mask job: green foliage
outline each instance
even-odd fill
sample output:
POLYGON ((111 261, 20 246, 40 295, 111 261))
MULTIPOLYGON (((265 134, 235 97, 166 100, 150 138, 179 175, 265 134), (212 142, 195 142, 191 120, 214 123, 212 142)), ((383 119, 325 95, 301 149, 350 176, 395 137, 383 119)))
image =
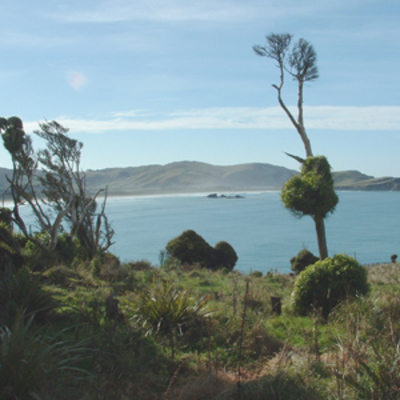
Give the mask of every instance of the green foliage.
POLYGON ((348 359, 345 363, 341 361, 342 366, 334 372, 338 382, 343 382, 342 392, 352 393, 351 399, 360 400, 368 399, 375 400, 397 399, 400 392, 400 345, 399 341, 400 327, 400 298, 398 290, 394 294, 382 293, 378 297, 370 296, 362 301, 349 302, 344 303, 334 311, 332 323, 339 324, 345 322, 346 330, 343 334, 337 336, 337 346, 348 359))
POLYGON ((17 117, 11 117, 7 119, 1 117, 0 127, 0 131, 2 134, 3 143, 5 148, 14 156, 19 156, 27 139, 27 138, 23 129, 23 124, 21 119, 17 117))
POLYGON ((306 215, 314 217, 325 218, 328 214, 333 212, 338 202, 338 198, 334 189, 334 183, 331 172, 331 168, 327 160, 324 156, 318 156, 316 157, 309 157, 303 162, 300 174, 293 177, 287 181, 282 190, 281 198, 286 208, 290 209, 295 215, 300 217, 306 215))
POLYGON ((81 257, 81 247, 78 240, 71 237, 71 235, 65 232, 59 235, 58 235, 56 244, 54 249, 50 251, 44 246, 50 239, 48 233, 43 233, 38 233, 34 234, 35 241, 27 240, 22 250, 24 256, 27 264, 32 270, 41 271, 45 270, 59 264, 71 265, 76 257, 81 257), (38 245, 38 242, 42 243, 44 245, 38 245))
POLYGON ((12 229, 12 211, 8 208, 3 208, 5 207, 1 208, 0 209, 0 222, 5 224, 7 228, 12 229))
POLYGON ((3 324, 8 324, 12 322, 18 313, 22 311, 27 317, 34 316, 35 321, 41 322, 45 321, 46 317, 50 311, 56 307, 57 303, 49 293, 44 290, 36 278, 32 273, 25 269, 21 269, 15 274, 9 277, 4 277, 0 278, 0 322, 3 324))
POLYGON ((111 282, 120 281, 127 277, 128 273, 128 269, 122 266, 120 261, 118 257, 111 253, 105 252, 97 255, 91 260, 90 265, 93 272, 94 276, 98 277, 105 281, 111 282))
POLYGON ((238 257, 235 251, 231 245, 225 241, 219 241, 215 246, 215 252, 216 266, 219 268, 225 268, 232 271, 238 259, 238 257))
MULTIPOLYGON (((31 137, 25 134, 22 121, 15 116, 8 119, 0 118, 0 131, 4 145, 11 157, 13 168, 11 176, 7 178, 13 203, 12 213, 12 220, 26 237, 38 247, 49 252, 54 251, 59 238, 59 233, 68 229, 71 238, 78 237, 81 247, 85 250, 87 257, 91 258, 99 251, 106 251, 112 244, 111 240, 114 232, 109 223, 105 211, 107 195, 107 189, 101 189, 92 197, 87 196, 85 174, 80 170, 82 143, 68 137, 68 129, 54 121, 39 124, 40 130, 33 132, 45 142, 45 148, 35 152, 31 137), (24 204, 28 204, 35 219, 35 226, 38 230, 33 232, 21 216, 20 207, 24 204), (104 196, 101 206, 97 210, 97 200, 104 191, 104 196)), ((65 247, 66 242, 60 246, 65 247)))
POLYGON ((355 259, 344 254, 340 254, 333 257, 318 261, 314 265, 310 266, 300 273, 296 279, 292 296, 294 310, 301 315, 305 315, 321 308, 323 316, 327 317, 331 310, 341 301, 347 298, 367 294, 369 290, 367 279, 367 271, 355 259))
POLYGON ((319 260, 319 258, 317 257, 311 252, 306 249, 302 249, 295 257, 291 258, 290 262, 291 264, 291 270, 297 273, 299 273, 304 270, 308 266, 313 264, 319 260))
POLYGON ((47 269, 47 270, 42 273, 42 278, 47 284, 54 285, 58 285, 61 287, 68 287, 74 282, 78 281, 80 277, 78 272, 74 268, 68 267, 64 265, 58 265, 47 269))
POLYGON ((203 267, 214 270, 217 269, 224 269, 232 271, 238 258, 236 252, 230 244, 224 241, 218 242, 214 249, 202 237, 192 230, 187 230, 177 237, 168 242, 166 249, 170 257, 177 260, 182 264, 192 265, 197 264, 203 267))
POLYGON ((174 286, 169 281, 165 281, 160 284, 154 281, 150 288, 141 293, 137 302, 128 304, 129 308, 133 311, 133 318, 139 326, 145 330, 146 335, 153 334, 159 334, 168 338, 172 354, 174 355, 175 351, 175 337, 194 326, 198 326, 209 314, 207 306, 209 298, 205 296, 198 298, 192 295, 190 290, 181 290, 174 286))
POLYGON ((144 365, 152 367, 155 363, 160 362, 160 357, 157 353, 157 349, 153 342, 147 338, 144 338, 142 334, 138 331, 125 324, 121 324, 116 326, 107 325, 103 326, 97 330, 96 338, 97 344, 101 350, 98 353, 94 361, 97 368, 103 373, 112 374, 119 380, 123 378, 131 381, 140 375, 140 371, 142 370, 144 365))
POLYGON ((20 247, 18 242, 15 238, 12 230, 10 221, 8 219, 9 214, 2 209, 0 220, 0 275, 10 275, 23 265, 24 260, 22 256, 20 251, 20 247))
POLYGON ((371 344, 371 351, 367 356, 356 352, 352 354, 357 367, 351 371, 351 375, 347 376, 347 383, 357 394, 359 399, 388 400, 397 400, 400 392, 400 349, 399 345, 394 347, 389 341, 385 347, 382 343, 376 344, 371 344))
POLYGON ((87 386, 89 374, 78 367, 87 356, 86 351, 81 345, 74 345, 61 340, 47 340, 40 331, 35 330, 32 325, 33 317, 26 321, 24 315, 18 314, 12 325, 0 327, 0 398, 5 400, 24 399, 28 400, 41 399, 45 400, 81 398, 78 389, 87 386))
POLYGON ((207 267, 213 264, 213 249, 202 237, 192 230, 187 230, 177 237, 168 242, 166 249, 170 256, 177 259, 184 264, 192 264, 199 263, 207 267))
POLYGON ((70 234, 64 232, 58 236, 55 251, 58 263, 64 263, 70 265, 73 261, 79 254, 79 244, 78 240, 73 238, 70 234))

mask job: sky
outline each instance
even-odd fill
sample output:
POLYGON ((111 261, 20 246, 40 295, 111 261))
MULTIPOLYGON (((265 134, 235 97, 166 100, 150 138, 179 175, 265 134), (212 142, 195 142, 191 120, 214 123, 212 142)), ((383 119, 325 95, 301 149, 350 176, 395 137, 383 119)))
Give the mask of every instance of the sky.
MULTIPOLYGON (((88 169, 163 164, 187 160, 226 166, 259 161, 298 170, 299 165, 284 152, 304 156, 304 148, 299 136, 278 104, 275 90, 270 86, 280 79, 273 60, 255 55, 252 46, 265 44, 265 36, 272 33, 292 33, 295 39, 304 38, 313 44, 318 57, 319 79, 306 85, 304 94, 305 124, 315 155, 323 154, 328 158, 334 171, 355 170, 374 176, 400 176, 400 1, 391 0, 185 0, 3 0, 0 4, 0 116, 19 116, 24 122, 26 133, 31 134, 42 122, 55 120, 70 129, 70 136, 83 142, 82 167, 88 169)), ((283 91, 284 101, 295 111, 297 92, 296 84, 287 78, 283 91)), ((0 166, 11 167, 9 156, 0 146, 0 166)), ((35 148, 43 144, 34 139, 35 148)))

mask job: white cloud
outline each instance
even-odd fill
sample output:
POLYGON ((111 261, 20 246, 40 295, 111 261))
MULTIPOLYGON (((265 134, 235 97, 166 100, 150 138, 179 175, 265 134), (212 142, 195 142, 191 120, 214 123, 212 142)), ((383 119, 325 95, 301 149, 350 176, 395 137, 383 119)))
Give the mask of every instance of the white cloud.
MULTIPOLYGON (((238 129, 245 130, 276 130, 293 128, 283 111, 278 107, 260 108, 238 107, 218 108, 183 110, 161 115, 144 110, 133 110, 111 113, 112 117, 108 119, 74 119, 66 117, 55 118, 58 122, 69 128, 74 133, 82 132, 89 133, 103 133, 121 131, 138 131, 155 130, 159 131, 178 130, 234 130, 238 129)), ((350 107, 318 106, 316 107, 305 107, 305 122, 308 130, 367 131, 400 131, 400 106, 392 106, 350 107)))

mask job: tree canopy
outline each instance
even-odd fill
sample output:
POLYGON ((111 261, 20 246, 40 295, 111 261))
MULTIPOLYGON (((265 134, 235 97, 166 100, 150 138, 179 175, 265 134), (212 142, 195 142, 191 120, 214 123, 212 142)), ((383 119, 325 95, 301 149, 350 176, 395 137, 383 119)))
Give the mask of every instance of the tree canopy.
POLYGON ((81 153, 84 144, 68 136, 68 129, 55 121, 40 123, 34 134, 44 140, 45 148, 35 152, 32 143, 31 137, 25 133, 22 120, 17 117, 0 118, 0 133, 2 137, 4 146, 10 154, 13 167, 11 176, 6 176, 13 202, 12 214, 12 220, 29 240, 42 249, 50 251, 54 250, 60 233, 67 232, 73 237, 78 237, 88 256, 93 257, 97 251, 105 250, 111 247, 113 232, 105 213, 107 194, 105 189, 100 190, 93 196, 87 195, 85 175, 80 167, 81 153), (29 204, 39 230, 35 232, 26 223, 20 214, 20 207, 24 204, 29 204), (97 200, 100 194, 104 194, 100 210, 97 206, 97 200))
POLYGON ((334 190, 334 184, 330 166, 327 160, 324 156, 308 157, 303 163, 300 174, 293 177, 287 181, 282 190, 281 194, 281 198, 285 206, 289 209, 297 216, 301 217, 307 215, 317 218, 325 218, 329 213, 333 213, 338 202, 338 197, 334 190))

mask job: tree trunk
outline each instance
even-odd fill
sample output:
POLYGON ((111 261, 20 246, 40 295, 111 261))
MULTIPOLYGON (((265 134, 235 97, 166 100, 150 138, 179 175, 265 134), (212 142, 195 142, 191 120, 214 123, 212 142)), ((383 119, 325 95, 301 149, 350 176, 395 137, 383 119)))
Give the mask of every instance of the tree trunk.
POLYGON ((314 219, 316 230, 318 243, 320 258, 322 260, 328 257, 328 252, 326 238, 324 219, 321 217, 317 217, 317 215, 314 219))

